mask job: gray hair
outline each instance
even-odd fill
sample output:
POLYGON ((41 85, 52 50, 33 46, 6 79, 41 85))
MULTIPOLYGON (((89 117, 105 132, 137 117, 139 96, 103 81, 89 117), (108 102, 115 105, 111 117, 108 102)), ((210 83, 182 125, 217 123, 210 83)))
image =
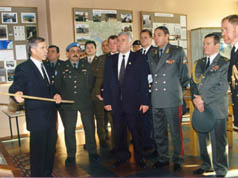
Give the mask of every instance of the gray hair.
POLYGON ((134 42, 133 41, 133 39, 131 33, 132 32, 120 32, 118 35, 118 36, 123 35, 127 35, 130 43, 134 42))
POLYGON ((45 39, 41 37, 32 37, 34 38, 30 38, 27 43, 27 48, 28 56, 31 56, 31 50, 32 48, 36 48, 38 44, 38 43, 43 42, 45 42, 45 39))

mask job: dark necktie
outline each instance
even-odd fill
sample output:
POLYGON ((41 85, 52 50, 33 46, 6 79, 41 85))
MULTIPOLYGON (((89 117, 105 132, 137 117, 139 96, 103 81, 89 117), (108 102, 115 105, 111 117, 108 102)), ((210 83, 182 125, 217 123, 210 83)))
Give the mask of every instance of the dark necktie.
POLYGON ((207 60, 206 65, 206 69, 209 67, 210 63, 210 57, 208 57, 207 60))
POLYGON ((143 53, 141 54, 146 55, 146 51, 147 50, 143 49, 143 53))
POLYGON ((73 68, 76 69, 77 69, 77 67, 76 63, 73 63, 73 68))
POLYGON ((231 51, 231 56, 232 58, 235 54, 236 49, 234 45, 231 51))
POLYGON ((53 70, 55 65, 53 64, 55 63, 51 63, 51 69, 53 70))
POLYGON ((159 52, 159 57, 160 59, 163 53, 163 49, 160 49, 159 52))
POLYGON ((122 87, 123 80, 124 78, 125 68, 125 55, 123 55, 123 58, 121 64, 119 75, 119 82, 122 87))
POLYGON ((41 65, 41 69, 43 73, 43 77, 47 85, 49 85, 49 81, 44 67, 43 62, 41 65))

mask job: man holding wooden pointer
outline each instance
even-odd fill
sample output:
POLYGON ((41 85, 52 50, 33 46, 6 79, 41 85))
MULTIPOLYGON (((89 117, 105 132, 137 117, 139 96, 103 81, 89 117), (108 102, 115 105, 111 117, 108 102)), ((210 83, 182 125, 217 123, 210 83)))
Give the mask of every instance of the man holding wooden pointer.
POLYGON ((47 53, 47 46, 45 40, 40 37, 35 38, 31 38, 28 42, 27 46, 30 58, 16 67, 15 72, 14 79, 13 83, 9 89, 9 93, 14 93, 18 96, 13 96, 17 102, 24 102, 27 128, 30 132, 30 157, 31 173, 31 177, 53 177, 52 172, 54 160, 54 156, 56 145, 57 136, 56 127, 56 115, 57 117, 56 105, 55 103, 59 104, 62 100, 60 95, 55 93, 55 90, 52 84, 51 84, 49 76, 46 69, 43 64, 42 61, 46 59, 47 53), (23 93, 25 95, 35 96, 33 97, 53 98, 56 102, 51 102, 44 100, 28 99, 24 99, 23 93))

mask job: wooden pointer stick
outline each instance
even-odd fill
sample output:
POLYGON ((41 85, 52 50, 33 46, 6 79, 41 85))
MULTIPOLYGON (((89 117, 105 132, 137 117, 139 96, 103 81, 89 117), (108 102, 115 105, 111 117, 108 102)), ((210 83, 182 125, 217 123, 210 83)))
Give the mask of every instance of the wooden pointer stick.
MULTIPOLYGON (((55 102, 56 100, 55 99, 40 97, 30 96, 26 95, 22 95, 14 94, 10 93, 0 92, 0 95, 5 95, 12 96, 16 97, 14 96, 19 96, 23 98, 30 99, 39 100, 44 101, 48 101, 55 102)), ((61 103, 74 103, 74 101, 70 100, 61 100, 61 103)))

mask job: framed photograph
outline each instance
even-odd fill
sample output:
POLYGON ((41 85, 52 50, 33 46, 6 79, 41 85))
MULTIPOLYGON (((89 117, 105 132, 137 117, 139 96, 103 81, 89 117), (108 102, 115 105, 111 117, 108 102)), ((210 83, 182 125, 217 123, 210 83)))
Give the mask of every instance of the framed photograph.
POLYGON ((7 82, 10 82, 14 80, 14 75, 15 69, 6 69, 6 74, 7 82))
POLYGON ((121 22, 124 23, 132 23, 132 14, 121 14, 121 22))
POLYGON ((75 12, 75 21, 78 22, 87 22, 88 20, 88 12, 75 12))
POLYGON ((13 49, 13 41, 11 40, 0 40, 0 50, 13 49))
POLYGON ((15 24, 18 23, 17 13, 15 12, 2 12, 1 17, 2 17, 2 21, 3 25, 5 23, 11 24, 15 24))
POLYGON ((149 15, 143 15, 143 28, 151 28, 151 16, 149 15))
POLYGON ((101 16, 102 16, 101 12, 93 11, 93 22, 101 22, 101 16))
POLYGON ((89 32, 89 24, 77 24, 76 27, 76 34, 80 34, 81 35, 90 33, 89 32))
POLYGON ((112 13, 109 13, 105 14, 105 20, 106 22, 111 21, 117 21, 117 14, 112 13))
POLYGON ((125 25, 121 25, 121 31, 124 32, 132 32, 132 24, 123 24, 125 25))
POLYGON ((8 40, 8 30, 7 25, 0 25, 0 40, 8 40))
POLYGON ((28 26, 24 27, 26 28, 26 38, 27 40, 33 37, 37 37, 37 27, 35 26, 28 26))
POLYGON ((36 23, 36 13, 21 13, 21 22, 24 23, 36 23))
POLYGON ((15 69, 16 65, 16 60, 5 60, 4 63, 4 68, 7 69, 15 69))

